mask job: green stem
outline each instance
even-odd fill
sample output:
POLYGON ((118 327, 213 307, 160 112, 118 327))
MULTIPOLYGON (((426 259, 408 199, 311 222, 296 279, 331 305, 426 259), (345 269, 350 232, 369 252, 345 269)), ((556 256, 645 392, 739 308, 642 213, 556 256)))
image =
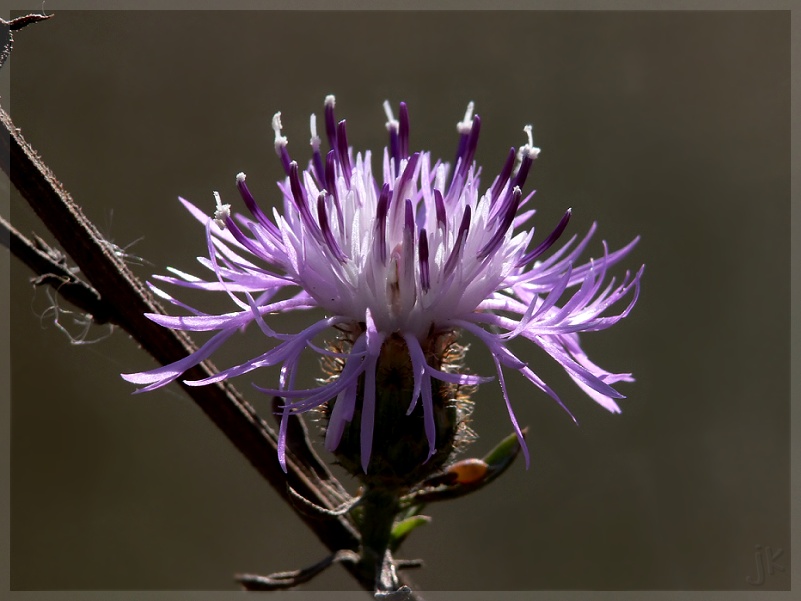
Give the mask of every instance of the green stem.
POLYGON ((381 487, 367 488, 360 504, 363 510, 361 525, 362 551, 362 563, 365 569, 369 570, 374 575, 376 592, 392 592, 398 589, 399 585, 389 549, 390 534, 399 509, 399 494, 394 490, 381 487))

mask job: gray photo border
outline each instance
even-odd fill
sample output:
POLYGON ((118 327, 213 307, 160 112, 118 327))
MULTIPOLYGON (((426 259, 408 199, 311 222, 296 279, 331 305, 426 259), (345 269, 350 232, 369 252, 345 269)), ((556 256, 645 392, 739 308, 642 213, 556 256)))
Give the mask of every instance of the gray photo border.
MULTIPOLYGON (((391 10, 646 10, 778 10, 791 12, 791 65, 801 65, 801 46, 798 41, 801 28, 801 0, 493 0, 491 4, 479 0, 231 0, 64 0, 44 5, 48 12, 62 10, 286 10, 391 10)), ((10 402, 1 402, 0 407, 0 552, 0 598, 16 601, 125 601, 132 600, 163 601, 241 599, 240 592, 146 591, 10 591, 10 402)), ((517 601, 537 599, 568 601, 590 599, 600 601, 662 601, 673 600, 738 601, 757 598, 773 601, 792 601, 797 586, 787 591, 425 591, 428 601, 477 601, 492 598, 501 601, 517 601)), ((801 343, 801 323, 797 301, 801 296, 801 246, 798 241, 801 233, 801 208, 797 199, 799 188, 799 157, 801 153, 799 122, 801 107, 798 91, 801 72, 794 68, 791 73, 791 152, 794 159, 791 165, 791 367, 799 364, 799 350, 801 343)), ((791 542, 795 547, 801 539, 801 461, 801 413, 796 406, 801 388, 801 373, 791 369, 791 542)), ((10 400, 10 253, 1 251, 0 259, 0 398, 10 400)), ((330 592, 298 591, 271 593, 271 599, 294 601, 342 601, 368 597, 362 591, 330 592)), ((13 6, 3 0, 0 17, 8 19, 11 10, 42 11, 43 4, 40 0, 15 2, 13 6)), ((0 73, 0 95, 6 108, 10 108, 10 63, 0 73)), ((0 211, 7 216, 10 205, 10 183, 4 178, 0 185, 0 211)), ((801 553, 791 554, 791 582, 797 583, 801 577, 801 553)))

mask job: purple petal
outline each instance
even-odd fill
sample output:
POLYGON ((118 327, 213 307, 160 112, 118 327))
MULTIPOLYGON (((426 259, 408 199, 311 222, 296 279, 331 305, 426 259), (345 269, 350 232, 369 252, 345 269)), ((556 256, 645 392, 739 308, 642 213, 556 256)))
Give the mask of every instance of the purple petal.
POLYGON ((334 403, 326 430, 324 447, 330 452, 334 452, 340 443, 346 425, 352 421, 355 410, 357 391, 357 386, 351 385, 338 394, 334 403))
POLYGON ((529 469, 530 465, 530 455, 526 444, 525 439, 519 426, 510 401, 504 379, 502 369, 497 357, 493 356, 493 360, 495 364, 499 382, 510 419, 522 450, 525 458, 526 469, 529 469))
POLYGON ((421 381, 426 372, 427 362, 423 351, 417 338, 409 334, 404 334, 403 337, 406 342, 412 364, 413 382, 413 391, 410 405, 407 411, 407 415, 411 414, 415 407, 421 391, 421 381))
POLYGON ((422 393, 424 416, 424 428, 429 445, 429 454, 425 461, 427 461, 436 453, 436 430, 432 394, 432 388, 429 376, 425 376, 423 379, 422 393))
POLYGON ((120 375, 127 381, 139 385, 148 385, 135 392, 146 392, 163 386, 175 380, 188 370, 206 359, 215 351, 233 334, 237 331, 234 327, 222 331, 215 335, 197 350, 183 359, 155 369, 143 372, 120 375))
POLYGON ((518 267, 529 263, 534 260, 545 252, 555 243, 565 230, 572 213, 572 209, 568 209, 565 214, 556 227, 548 236, 548 237, 530 252, 525 255, 518 263, 518 267))

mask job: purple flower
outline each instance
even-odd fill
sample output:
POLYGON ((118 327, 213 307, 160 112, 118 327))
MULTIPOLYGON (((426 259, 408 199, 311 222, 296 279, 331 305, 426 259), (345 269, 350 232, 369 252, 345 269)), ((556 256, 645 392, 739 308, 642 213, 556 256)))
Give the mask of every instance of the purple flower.
MULTIPOLYGON (((209 257, 199 261, 214 274, 208 281, 172 269, 174 276, 156 276, 159 280, 184 287, 228 293, 237 310, 219 316, 201 313, 153 286, 162 298, 192 313, 188 316, 147 315, 158 324, 178 330, 218 332, 196 352, 177 363, 122 377, 147 391, 166 385, 209 356, 236 332, 253 321, 273 343, 263 354, 188 385, 199 386, 244 374, 264 366, 281 365, 278 387, 260 391, 285 398, 284 414, 305 412, 331 402, 325 445, 335 451, 359 404, 361 465, 366 472, 372 450, 376 397, 376 367, 385 341, 403 339, 412 366, 409 414, 421 402, 429 457, 436 451, 432 380, 454 385, 474 386, 492 379, 453 371, 430 359, 433 338, 463 329, 487 347, 494 361, 502 394, 528 463, 529 457, 504 383, 504 369, 516 371, 561 404, 560 399, 508 345, 513 338, 522 337, 545 350, 591 398, 611 412, 620 412, 615 399, 624 397, 610 386, 618 381, 632 381, 631 375, 611 373, 592 363, 580 348, 578 332, 602 330, 624 318, 636 303, 642 271, 605 283, 607 270, 629 253, 637 240, 613 252, 583 264, 576 263, 595 231, 595 224, 578 244, 575 237, 547 258, 541 259, 567 227, 570 209, 552 232, 534 246, 534 228, 523 228, 535 212, 529 206, 533 193, 523 194, 524 183, 539 149, 533 146, 530 126, 525 128, 527 144, 509 151, 504 166, 489 188, 482 191, 474 159, 481 123, 470 102, 463 121, 457 124, 459 139, 454 169, 426 152, 409 153, 409 119, 406 105, 401 103, 397 120, 385 102, 390 145, 384 150, 381 184, 372 173, 370 151, 354 155, 348 144, 345 121, 335 122, 333 95, 325 99, 324 126, 330 149, 324 156, 314 114, 311 118, 311 160, 303 171, 289 155, 278 112, 273 119, 276 150, 287 176, 279 185, 284 205, 269 216, 255 201, 241 172, 235 184, 251 215, 233 214, 216 192, 217 209, 213 219, 184 199, 180 201, 205 226, 209 257), (339 372, 314 389, 297 389, 294 384, 302 353, 308 348, 341 364, 339 372), (319 308, 324 316, 301 332, 283 333, 273 315, 319 308), (319 335, 349 331, 349 345, 324 348, 314 342, 319 335), (623 309, 610 314, 609 308, 629 296, 623 309)), ((279 432, 279 459, 284 466, 286 418, 279 432)))

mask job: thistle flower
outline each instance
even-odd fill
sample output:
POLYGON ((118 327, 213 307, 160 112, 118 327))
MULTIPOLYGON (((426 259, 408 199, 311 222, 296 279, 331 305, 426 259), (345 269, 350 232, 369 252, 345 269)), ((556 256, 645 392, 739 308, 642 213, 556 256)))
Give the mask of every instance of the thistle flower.
POLYGON ((401 102, 397 120, 385 102, 390 145, 384 149, 381 184, 372 173, 370 152, 354 154, 348 144, 345 121, 336 122, 334 96, 325 98, 324 127, 330 150, 323 155, 315 115, 311 115, 311 159, 304 170, 291 158, 278 113, 274 116, 275 148, 287 177, 278 183, 284 206, 270 217, 249 192, 243 172, 236 176, 237 189, 251 215, 234 214, 215 191, 217 207, 213 219, 184 199, 180 201, 205 227, 209 257, 198 260, 214 274, 207 281, 176 270, 158 280, 189 288, 227 293, 238 310, 220 315, 204 314, 152 286, 162 298, 192 313, 188 316, 147 315, 156 323, 172 329, 217 332, 198 351, 180 361, 154 370, 122 376, 147 391, 166 385, 209 356, 244 326, 254 322, 272 344, 263 354, 187 385, 200 386, 239 376, 265 366, 281 366, 278 388, 259 390, 285 398, 278 457, 285 469, 286 416, 326 407, 326 448, 334 451, 356 432, 360 469, 367 473, 373 449, 387 442, 375 432, 381 411, 397 423, 413 413, 419 416, 425 448, 421 462, 440 455, 453 437, 454 424, 443 418, 441 408, 462 389, 494 379, 466 373, 448 355, 459 358, 463 349, 454 345, 455 335, 462 330, 487 347, 494 362, 501 393, 528 463, 530 458, 505 385, 504 370, 516 371, 563 406, 557 394, 508 345, 520 336, 548 353, 590 397, 609 411, 620 412, 615 399, 624 397, 610 385, 632 379, 631 374, 607 372, 590 361, 580 347, 578 333, 605 329, 627 316, 637 299, 642 271, 606 283, 607 269, 627 255, 638 239, 616 251, 583 264, 576 263, 596 230, 595 224, 577 245, 575 236, 546 259, 541 259, 566 229, 571 213, 569 208, 554 230, 533 246, 534 228, 524 228, 535 212, 529 206, 533 193, 522 192, 538 149, 533 144, 530 125, 524 129, 528 141, 518 149, 511 148, 499 175, 482 191, 474 161, 481 122, 471 102, 457 128, 459 139, 453 170, 426 152, 411 152, 408 108, 401 102), (294 386, 302 353, 308 349, 318 353, 333 368, 317 388, 301 389, 294 386), (300 332, 282 333, 274 316, 321 308, 323 316, 300 332), (389 394, 391 374, 402 373, 398 394, 389 394), (324 347, 314 342, 317 337, 334 334, 337 341, 324 347), (609 315, 609 309, 627 296, 631 298, 623 309, 609 315))

